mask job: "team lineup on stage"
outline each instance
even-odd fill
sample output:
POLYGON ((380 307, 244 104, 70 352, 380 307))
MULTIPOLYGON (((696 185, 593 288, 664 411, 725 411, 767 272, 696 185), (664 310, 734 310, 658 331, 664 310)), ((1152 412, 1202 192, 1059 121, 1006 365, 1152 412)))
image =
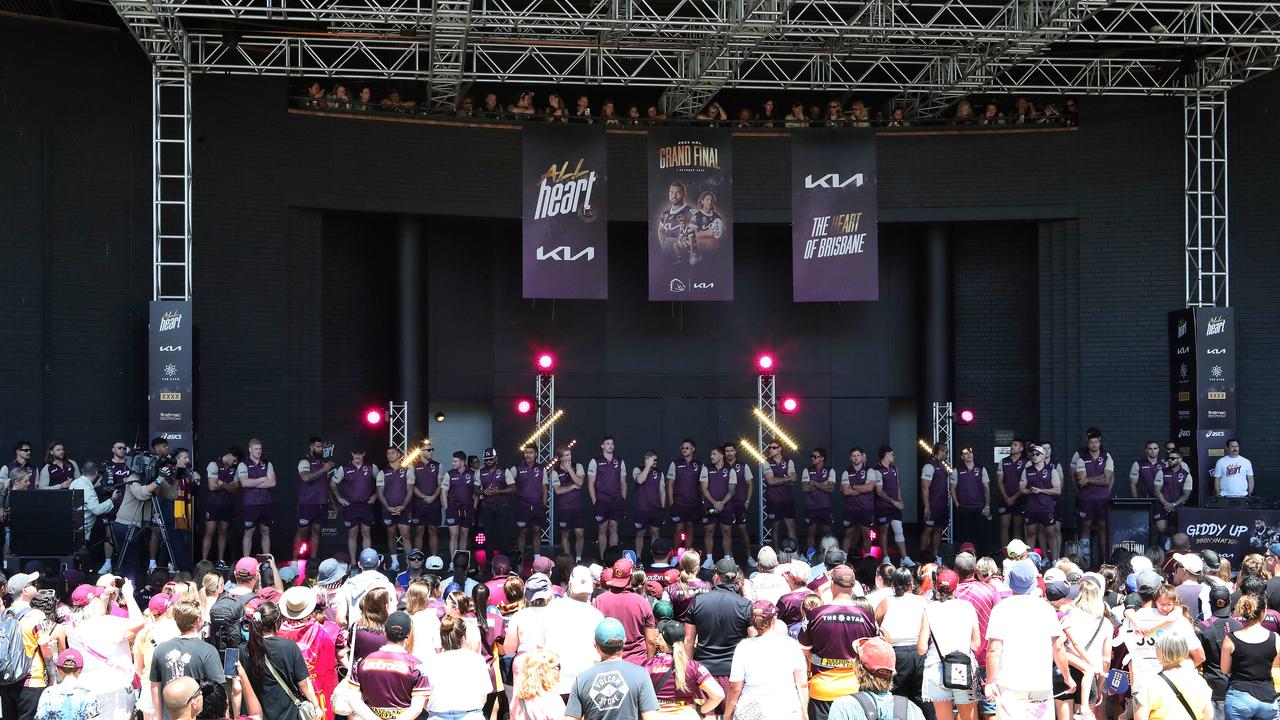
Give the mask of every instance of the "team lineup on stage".
MULTIPOLYGON (((646 450, 640 463, 629 466, 617 453, 613 436, 603 437, 597 454, 584 464, 574 458, 572 447, 559 446, 551 463, 538 463, 534 448, 525 446, 517 463, 504 467, 494 447, 485 449, 481 458, 455 451, 445 467, 429 440, 406 456, 396 447, 385 449, 385 463, 374 464, 363 449, 352 449, 349 462, 339 464, 322 438, 312 437, 309 454, 298 463, 297 542, 317 547, 331 507, 347 531, 347 550, 352 558, 374 543, 372 528, 381 523, 396 568, 395 548, 420 549, 441 556, 439 528, 447 528, 447 557, 470 546, 473 530, 483 530, 483 547, 496 551, 543 553, 543 529, 558 530, 561 549, 582 559, 590 525, 594 527, 598 552, 619 544, 619 526, 631 521, 638 554, 670 525, 677 545, 693 547, 701 540, 707 563, 734 554, 735 542, 748 558, 754 543, 748 529, 752 501, 758 501, 772 539, 804 540, 811 549, 826 535, 836 535, 846 553, 879 554, 912 565, 904 529, 902 482, 891 446, 880 446, 873 455, 857 445, 849 451, 846 467, 837 470, 825 447, 812 448, 807 464, 786 456, 781 441, 770 439, 764 444, 765 463, 756 471, 738 453, 737 442, 713 446, 701 461, 695 440, 686 438, 664 469, 656 450, 646 450)), ((996 466, 994 488, 987 468, 975 463, 973 447, 962 447, 956 467, 947 464, 947 446, 936 445, 919 473, 921 518, 920 552, 926 560, 935 560, 954 513, 954 539, 984 545, 997 517, 1001 546, 1014 537, 1025 537, 1052 558, 1063 557, 1064 477, 1076 482, 1076 510, 1082 552, 1108 547, 1108 509, 1115 483, 1115 461, 1101 443, 1101 434, 1092 428, 1068 464, 1069 474, 1053 458, 1051 444, 1014 439, 996 466)), ((243 528, 243 553, 249 555, 257 536, 264 552, 270 552, 270 528, 281 514, 272 502, 278 474, 257 439, 249 441, 247 457, 236 447, 209 465, 197 512, 206 524, 202 559, 225 560, 228 530, 238 504, 243 528)), ((1192 497, 1194 479, 1175 443, 1149 442, 1129 471, 1130 497, 1152 499, 1152 537, 1158 541, 1173 535, 1177 510, 1192 497)), ((1216 496, 1239 497, 1253 494, 1253 470, 1232 438, 1213 472, 1216 496)))

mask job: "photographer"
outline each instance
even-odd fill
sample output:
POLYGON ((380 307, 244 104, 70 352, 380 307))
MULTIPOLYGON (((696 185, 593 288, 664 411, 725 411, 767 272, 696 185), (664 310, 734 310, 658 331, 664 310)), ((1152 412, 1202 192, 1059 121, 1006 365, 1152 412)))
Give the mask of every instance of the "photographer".
POLYGON ((83 494, 83 507, 84 529, 86 540, 90 537, 92 531, 100 516, 112 511, 113 506, 111 490, 103 486, 97 463, 93 461, 86 461, 81 468, 81 474, 71 482, 70 490, 81 490, 83 494))
POLYGON ((152 458, 139 458, 130 475, 126 484, 124 497, 112 527, 114 543, 118 553, 127 555, 117 558, 116 569, 120 574, 128 576, 134 574, 138 569, 135 563, 137 548, 146 536, 144 530, 153 519, 151 500, 156 496, 171 498, 176 495, 176 489, 170 479, 173 473, 173 461, 168 456, 168 443, 160 437, 152 441, 152 458), (132 527, 134 531, 134 544, 127 549, 124 544, 132 527))

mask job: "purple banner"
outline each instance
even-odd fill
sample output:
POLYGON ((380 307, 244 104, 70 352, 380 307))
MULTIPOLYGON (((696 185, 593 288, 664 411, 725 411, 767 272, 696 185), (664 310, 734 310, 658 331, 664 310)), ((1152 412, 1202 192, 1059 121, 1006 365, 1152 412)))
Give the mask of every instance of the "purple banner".
POLYGON ((797 302, 878 300, 878 263, 876 149, 874 132, 841 130, 835 131, 810 130, 791 134, 792 180, 793 299, 797 302))
POLYGON ((728 130, 693 128, 652 128, 648 131, 649 245, 649 300, 733 301, 733 221, 731 136, 728 130))
POLYGON ((607 298, 607 175, 605 133, 602 127, 553 124, 530 124, 523 131, 522 217, 523 221, 523 298, 602 299, 607 298))

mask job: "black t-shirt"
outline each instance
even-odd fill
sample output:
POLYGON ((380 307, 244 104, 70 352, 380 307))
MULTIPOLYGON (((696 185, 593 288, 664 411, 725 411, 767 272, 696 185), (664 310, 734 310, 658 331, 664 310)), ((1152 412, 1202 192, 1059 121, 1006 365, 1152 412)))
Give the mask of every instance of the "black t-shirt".
POLYGON ((1204 651, 1204 661, 1201 667, 1204 679, 1211 689, 1213 700, 1224 700, 1227 687, 1227 678, 1221 671, 1220 666, 1223 642, 1226 634, 1242 628, 1242 623, 1234 618, 1225 618, 1211 617, 1207 620, 1196 624, 1195 629, 1204 651))
POLYGON ((752 612, 751 603, 740 595, 735 586, 721 584, 709 592, 697 595, 688 613, 688 622, 696 626, 697 634, 697 644, 692 656, 714 676, 729 676, 733 654, 739 642, 747 637, 752 612))
MULTIPOLYGON (((272 720, 300 720, 300 715, 288 693, 277 684, 270 670, 264 667, 263 679, 254 679, 250 665, 248 644, 243 644, 239 650, 241 664, 246 670, 263 710, 263 717, 272 720)), ((266 641, 269 659, 278 674, 291 684, 289 690, 301 700, 306 700, 297 689, 297 684, 310 676, 305 661, 296 643, 291 640, 270 636, 266 641)))

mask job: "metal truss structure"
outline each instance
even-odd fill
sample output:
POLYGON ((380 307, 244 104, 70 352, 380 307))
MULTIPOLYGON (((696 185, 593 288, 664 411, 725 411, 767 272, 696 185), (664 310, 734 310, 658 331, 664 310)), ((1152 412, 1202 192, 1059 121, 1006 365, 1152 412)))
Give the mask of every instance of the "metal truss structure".
POLYGON ((408 453, 408 401, 400 402, 391 401, 388 406, 387 420, 389 435, 389 446, 399 449, 402 454, 408 453))
POLYGON ((1228 106, 1226 92, 1218 93, 1200 93, 1186 98, 1184 109, 1184 190, 1185 290, 1187 307, 1229 306, 1229 266, 1228 243, 1229 219, 1227 124, 1228 106))
MULTIPOLYGON (((541 373, 536 376, 535 385, 536 409, 534 424, 535 431, 556 413, 555 400, 555 373, 541 373)), ((555 444, 555 427, 554 422, 546 431, 535 437, 536 462, 545 468, 549 468, 553 459, 555 444)), ((547 519, 543 528, 541 542, 550 549, 554 547, 555 529, 555 498, 554 489, 549 485, 546 505, 547 519)))
MULTIPOLYGON (((759 374, 757 385, 757 406, 763 414, 776 423, 776 411, 777 401, 775 379, 774 374, 759 374)), ((757 474, 759 485, 756 495, 759 499, 760 509, 758 524, 758 538, 761 546, 772 544, 773 540, 770 525, 765 521, 766 513, 766 503, 764 479, 766 469, 763 465, 758 468, 757 474)), ((765 454, 765 443, 766 429, 763 423, 757 421, 757 434, 756 447, 760 454, 765 454)))
MULTIPOLYGON (((947 450, 947 456, 945 461, 949 467, 954 467, 953 427, 954 423, 953 405, 951 402, 941 403, 935 401, 932 405, 932 441, 931 448, 936 447, 938 443, 945 443, 947 450)), ((954 501, 948 492, 948 511, 949 523, 943 534, 943 540, 948 543, 954 543, 954 501)))

